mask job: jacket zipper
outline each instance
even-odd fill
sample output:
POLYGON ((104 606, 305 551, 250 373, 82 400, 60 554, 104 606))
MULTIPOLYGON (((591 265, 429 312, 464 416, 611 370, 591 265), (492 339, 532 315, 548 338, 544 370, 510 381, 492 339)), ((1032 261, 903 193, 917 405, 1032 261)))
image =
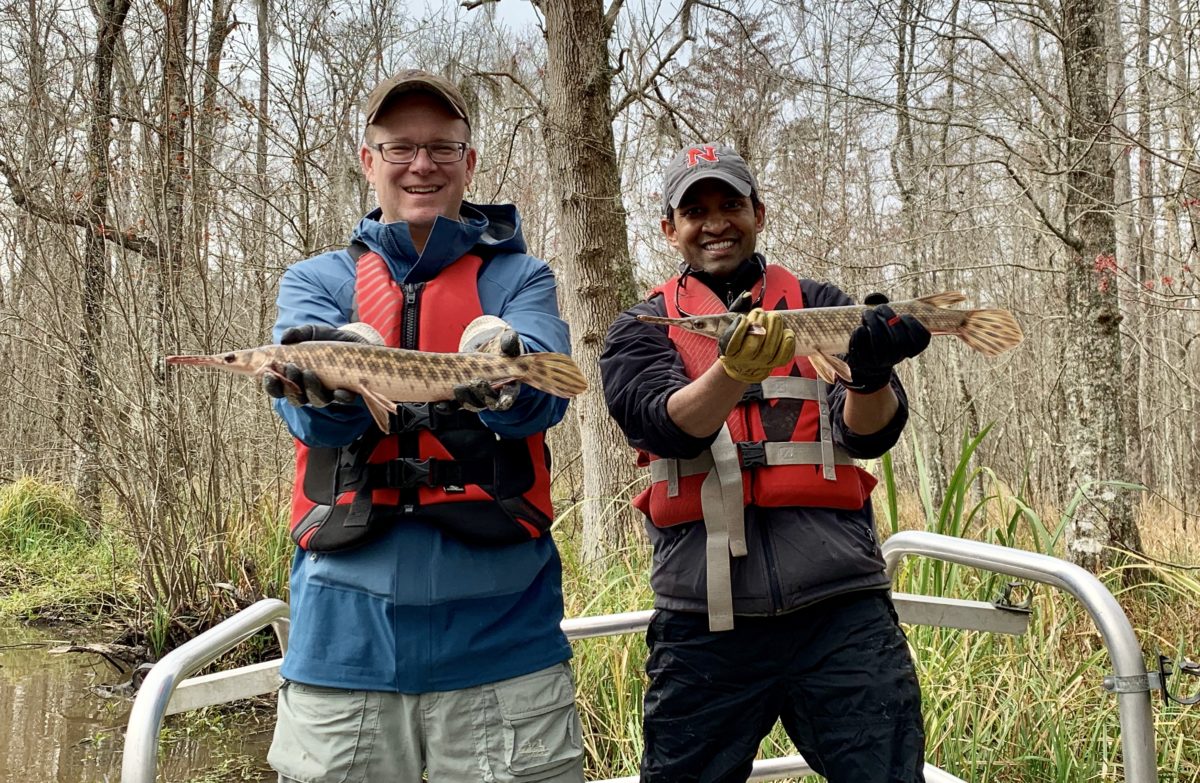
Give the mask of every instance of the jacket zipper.
MULTIPOLYGON (((405 284, 401 285, 404 293, 400 347, 413 350, 418 349, 419 329, 419 299, 425 283, 405 284)), ((400 458, 415 459, 419 457, 419 433, 414 429, 399 434, 398 453, 400 458)), ((413 514, 419 506, 419 496, 417 487, 408 487, 400 489, 399 508, 403 514, 413 514)))
POLYGON ((772 604, 771 609, 771 615, 778 613, 783 604, 780 583, 774 550, 773 537, 764 533, 763 537, 764 549, 764 556, 771 593, 772 604))
POLYGON ((407 284, 402 285, 404 293, 404 308, 402 316, 402 323, 401 348, 417 350, 419 316, 419 299, 425 283, 407 284))

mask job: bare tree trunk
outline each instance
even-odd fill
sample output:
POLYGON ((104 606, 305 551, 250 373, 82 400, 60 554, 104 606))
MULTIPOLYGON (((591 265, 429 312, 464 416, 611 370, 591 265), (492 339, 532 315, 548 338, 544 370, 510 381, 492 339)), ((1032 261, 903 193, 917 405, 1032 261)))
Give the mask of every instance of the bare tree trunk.
POLYGON ((600 0, 543 0, 548 61, 545 76, 547 98, 543 130, 550 166, 550 181, 557 200, 560 271, 567 296, 563 297, 564 313, 571 326, 573 355, 589 380, 590 390, 574 402, 581 436, 584 483, 583 522, 583 551, 585 559, 598 565, 604 557, 624 546, 635 525, 635 517, 625 499, 635 479, 634 463, 624 437, 605 410, 597 366, 607 328, 632 297, 633 283, 626 239, 627 229, 612 127, 611 83, 608 46, 615 10, 606 18, 600 0))
MULTIPOLYGON (((1135 265, 1134 221, 1132 215, 1132 183, 1130 160, 1131 147, 1124 141, 1130 137, 1127 115, 1124 36, 1122 31, 1121 4, 1118 0, 1106 0, 1107 30, 1106 38, 1108 64, 1107 73, 1108 95, 1113 96, 1112 121, 1115 134, 1110 150, 1114 176, 1113 216, 1115 232, 1115 262, 1118 269, 1128 269, 1135 265)), ((1113 281, 1124 295, 1117 298, 1128 303, 1122 316, 1123 330, 1130 337, 1121 387, 1133 389, 1134 393, 1121 394, 1121 414, 1125 433, 1127 458, 1134 474, 1141 476, 1143 463, 1137 387, 1143 361, 1142 350, 1138 340, 1144 336, 1138 283, 1128 284, 1123 276, 1117 276, 1113 281)))
MULTIPOLYGON (((256 4, 258 28, 257 33, 259 74, 255 152, 255 176, 258 192, 254 210, 254 234, 258 241, 256 258, 265 259, 270 242, 270 231, 267 224, 267 208, 270 186, 267 174, 267 132, 269 120, 270 60, 270 40, 271 36, 269 24, 270 0, 259 0, 256 4)), ((265 264, 259 264, 254 272, 255 286, 259 294, 259 323, 264 324, 268 322, 268 309, 271 299, 269 292, 269 278, 265 264)))
POLYGON ((1067 529, 1067 553, 1074 563, 1096 571, 1114 560, 1110 545, 1140 552, 1141 546, 1128 494, 1096 483, 1126 478, 1126 448, 1120 402, 1123 395, 1117 287, 1111 272, 1115 249, 1115 228, 1112 213, 1115 186, 1110 147, 1110 101, 1106 83, 1104 0, 1065 0, 1063 7, 1063 54, 1068 103, 1068 150, 1074 164, 1068 173, 1065 203, 1068 237, 1071 251, 1067 308, 1071 342, 1067 355, 1067 402, 1073 431, 1069 433, 1071 479, 1086 497, 1067 529))
POLYGON ((79 332, 78 371, 82 381, 76 483, 80 507, 93 525, 99 526, 101 509, 100 435, 98 422, 101 381, 98 365, 102 339, 104 294, 108 275, 108 257, 104 232, 107 222, 110 183, 109 164, 109 145, 111 138, 112 77, 114 57, 130 5, 130 0, 112 0, 94 5, 98 25, 96 50, 93 59, 93 88, 88 136, 87 158, 90 184, 87 199, 89 217, 102 230, 85 232, 84 266, 82 292, 82 321, 79 332))
MULTIPOLYGON (((1136 136, 1138 143, 1138 190, 1136 247, 1132 265, 1135 281, 1147 280, 1155 266, 1154 190, 1153 161, 1151 153, 1151 125, 1152 121, 1150 91, 1152 87, 1150 53, 1150 0, 1141 0, 1137 27, 1138 55, 1138 128, 1136 136)), ((1150 419, 1149 403, 1152 372, 1146 352, 1139 346, 1134 346, 1130 354, 1131 360, 1135 362, 1133 375, 1136 381, 1136 402, 1135 429, 1127 434, 1138 449, 1136 453, 1140 469, 1138 476, 1143 484, 1153 487, 1156 477, 1153 456, 1143 438, 1144 428, 1142 423, 1150 419)), ((1132 305, 1141 338, 1147 345, 1153 342, 1154 329, 1139 289, 1132 305)))
POLYGON ((208 242, 208 226, 212 202, 212 195, 209 185, 211 173, 215 168, 213 157, 216 141, 215 135, 218 122, 217 96, 220 86, 221 63, 225 41, 234 28, 229 19, 232 8, 232 0, 211 0, 212 8, 205 60, 204 77, 199 115, 196 121, 196 151, 194 161, 194 218, 193 245, 202 260, 207 254, 208 242))
MULTIPOLYGON (((188 164, 196 162, 187 145, 194 107, 190 90, 188 44, 191 27, 190 0, 168 0, 163 4, 164 40, 158 177, 161 222, 154 295, 155 339, 152 343, 159 356, 174 353, 181 344, 179 304, 183 277, 185 237, 195 237, 195 227, 185 211, 186 181, 192 175, 188 164)), ((184 606, 196 593, 194 574, 199 561, 193 558, 182 506, 185 448, 179 412, 169 394, 165 370, 154 356, 142 357, 149 364, 148 419, 153 429, 146 433, 146 447, 157 457, 149 462, 146 480, 153 489, 153 503, 146 506, 146 524, 158 524, 160 532, 145 542, 157 552, 143 572, 147 595, 173 609, 184 606)))

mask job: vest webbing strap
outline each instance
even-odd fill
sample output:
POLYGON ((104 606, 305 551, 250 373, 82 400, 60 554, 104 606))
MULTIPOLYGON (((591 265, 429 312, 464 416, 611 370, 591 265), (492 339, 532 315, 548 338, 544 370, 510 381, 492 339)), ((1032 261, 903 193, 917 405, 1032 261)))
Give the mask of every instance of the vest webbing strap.
POLYGON ((836 480, 836 473, 834 465, 837 458, 836 450, 832 438, 832 427, 830 421, 830 411, 827 392, 827 384, 822 380, 818 380, 819 394, 817 399, 819 408, 820 443, 822 456, 821 463, 823 467, 823 479, 830 481, 836 480))
POLYGON ((731 556, 745 556, 748 551, 746 546, 742 497, 742 475, 738 451, 733 442, 727 426, 723 426, 709 451, 714 464, 701 486, 701 502, 706 531, 706 572, 709 625, 711 631, 723 631, 732 629, 734 625, 731 572, 731 556))
POLYGON ((824 397, 824 382, 818 379, 813 379, 783 376, 769 376, 761 382, 763 399, 798 399, 807 400, 820 399, 824 397))
MULTIPOLYGON (((766 455, 763 464, 770 466, 785 465, 823 465, 825 461, 825 443, 764 442, 744 444, 755 447, 761 446, 766 455)), ((660 459, 652 461, 649 467, 652 482, 668 481, 668 497, 678 497, 678 478, 710 472, 714 465, 712 456, 706 451, 698 457, 686 460, 660 459)), ((853 464, 852 458, 842 449, 832 446, 834 464, 843 465, 853 464)))

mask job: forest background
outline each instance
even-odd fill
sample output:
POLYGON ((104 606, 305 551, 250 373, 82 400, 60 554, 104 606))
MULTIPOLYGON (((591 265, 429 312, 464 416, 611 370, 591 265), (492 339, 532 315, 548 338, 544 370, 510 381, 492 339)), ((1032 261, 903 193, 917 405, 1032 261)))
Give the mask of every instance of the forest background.
MULTIPOLYGON (((971 304, 1012 309, 1027 333, 1021 349, 990 361, 946 340, 903 368, 914 416, 888 467, 905 496, 880 517, 886 527, 941 525, 954 494, 1008 503, 991 518, 1038 520, 1037 546, 1131 585, 1194 572, 1200 470, 1200 163, 1197 159, 1200 5, 1194 0, 759 2, 538 0, 516 25, 489 0, 439 7, 315 0, 0 0, 0 444, 0 480, 19 495, 29 478, 69 490, 83 529, 131 562, 128 580, 105 587, 133 623, 154 628, 161 648, 262 595, 284 595, 289 544, 284 526, 292 446, 261 392, 244 380, 165 370, 161 356, 249 347, 268 340, 278 278, 291 262, 345 244, 351 226, 375 204, 356 162, 366 91, 401 66, 446 72, 471 100, 480 165, 468 200, 519 204, 530 250, 554 266, 576 357, 594 384, 552 436, 561 519, 558 533, 583 579, 604 579, 617 560, 644 562, 644 541, 625 499, 644 482, 601 404, 595 368, 605 329, 619 311, 675 269, 659 230, 661 166, 685 142, 732 143, 758 172, 769 221, 759 249, 803 276, 831 280, 856 297, 881 290, 896 300, 945 290, 965 291, 971 304)), ((992 536, 972 513, 952 533, 992 536)))

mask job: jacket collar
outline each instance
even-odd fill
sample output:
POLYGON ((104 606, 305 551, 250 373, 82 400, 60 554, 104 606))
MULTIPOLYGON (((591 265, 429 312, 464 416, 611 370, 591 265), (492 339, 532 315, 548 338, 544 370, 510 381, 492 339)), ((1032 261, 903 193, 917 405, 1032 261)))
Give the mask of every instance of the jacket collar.
POLYGON ((520 231, 520 219, 515 208, 510 205, 475 205, 464 201, 458 221, 442 217, 437 218, 421 253, 416 252, 407 222, 381 223, 381 209, 374 210, 359 221, 352 238, 361 241, 386 260, 395 279, 403 283, 427 282, 478 244, 503 251, 524 252, 525 246, 520 231))

